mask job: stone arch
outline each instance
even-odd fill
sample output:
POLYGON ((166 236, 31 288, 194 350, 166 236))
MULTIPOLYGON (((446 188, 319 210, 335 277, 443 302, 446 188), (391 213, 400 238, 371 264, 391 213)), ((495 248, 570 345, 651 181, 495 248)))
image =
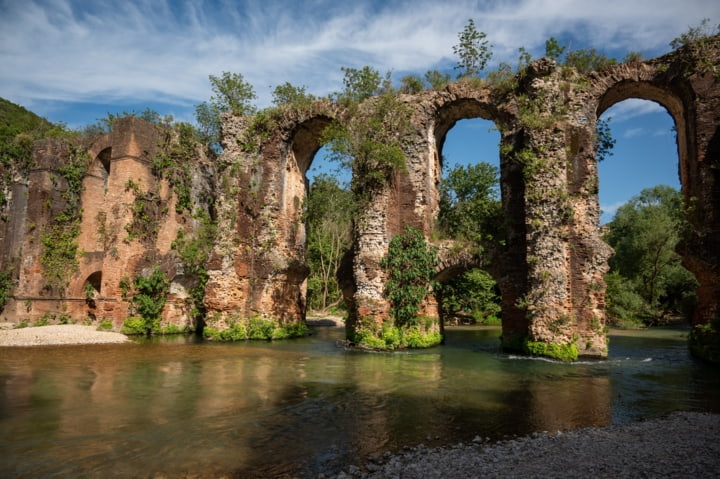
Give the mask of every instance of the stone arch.
MULTIPOLYGON (((495 280, 497 289, 502 297, 502 289, 499 284, 500 280, 500 275, 498 265, 489 263, 486 257, 479 254, 476 248, 459 245, 454 240, 446 240, 437 245, 438 249, 438 264, 433 281, 442 285, 467 272, 474 269, 480 269, 487 273, 495 280)), ((442 293, 436 293, 436 299, 438 303, 438 312, 440 323, 440 329, 443 330, 447 320, 443 317, 442 300, 443 302, 442 293)))
POLYGON ((668 113, 674 121, 677 134, 677 142, 680 178, 683 189, 687 188, 692 181, 688 173, 689 152, 688 131, 686 109, 681 98, 675 92, 646 81, 622 80, 609 88, 599 100, 596 112, 597 119, 610 107, 625 100, 634 98, 652 101, 662 106, 668 113))
MULTIPOLYGON (((459 120, 478 118, 493 122, 500 132, 500 144, 498 148, 502 210, 505 218, 507 248, 503 251, 495 251, 488 245, 487 255, 494 257, 492 266, 483 263, 480 267, 490 273, 496 281, 501 294, 501 301, 503 313, 503 327, 523 331, 527 329, 525 315, 516 306, 518 299, 523 293, 525 271, 524 266, 525 239, 524 227, 525 213, 522 171, 499 151, 503 145, 511 145, 516 141, 511 131, 506 131, 502 126, 508 124, 511 115, 503 109, 505 105, 492 98, 489 91, 460 93, 440 104, 435 113, 432 135, 436 146, 433 152, 438 174, 433 193, 437 199, 437 187, 440 177, 442 165, 441 153, 448 133, 459 120)), ((451 87, 452 91, 461 86, 456 84, 451 87)), ((437 216, 438 210, 434 209, 433 216, 437 216)))
POLYGON ((321 137, 323 130, 332 122, 332 118, 323 115, 319 115, 308 119, 298 124, 291 133, 292 144, 291 149, 296 164, 301 173, 305 175, 309 169, 316 154, 322 146, 321 137))
MULTIPOLYGON (((636 98, 656 102, 666 110, 675 123, 679 174, 683 197, 688 205, 694 205, 688 212, 688 218, 694 231, 687 235, 678 247, 684 264, 696 277, 700 284, 697 291, 698 303, 692 321, 694 325, 707 323, 717 316, 720 291, 720 274, 717 267, 718 253, 717 231, 720 220, 720 201, 711 194, 717 187, 719 178, 711 173, 713 161, 717 161, 717 153, 710 148, 711 136, 708 132, 715 129, 716 116, 707 115, 717 107, 717 87, 701 75, 667 75, 665 68, 658 68, 656 64, 640 63, 627 65, 620 65, 601 74, 596 74, 591 78, 595 96, 594 120, 615 103, 632 98, 636 98)), ((590 170, 597 174, 594 164, 590 170)), ((597 195, 592 198, 597 204, 597 195)))

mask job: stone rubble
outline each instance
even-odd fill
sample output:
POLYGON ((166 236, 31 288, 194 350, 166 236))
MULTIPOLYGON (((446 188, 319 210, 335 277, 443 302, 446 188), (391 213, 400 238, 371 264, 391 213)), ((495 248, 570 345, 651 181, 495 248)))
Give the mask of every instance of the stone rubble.
POLYGON ((631 478, 720 477, 720 414, 689 412, 676 412, 664 418, 598 428, 588 428, 550 433, 535 434, 521 438, 492 443, 477 437, 469 444, 462 443, 448 447, 429 448, 423 445, 411 448, 400 454, 374 458, 363 467, 352 465, 335 475, 322 477, 341 479, 388 479, 521 478, 525 479, 553 477, 574 478, 631 478))

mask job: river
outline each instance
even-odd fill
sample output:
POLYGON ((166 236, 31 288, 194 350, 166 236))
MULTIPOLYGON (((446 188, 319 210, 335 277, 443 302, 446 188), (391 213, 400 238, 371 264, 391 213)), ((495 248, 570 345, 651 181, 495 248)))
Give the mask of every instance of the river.
POLYGON ((540 431, 606 425, 662 416, 676 410, 720 412, 720 376, 717 369, 689 357, 685 330, 660 329, 635 332, 611 332, 609 360, 568 364, 504 354, 499 351, 499 329, 483 327, 447 327, 445 345, 427 350, 393 353, 375 353, 346 350, 338 345, 345 331, 337 327, 314 327, 309 338, 274 342, 208 343, 185 337, 131 344, 20 348, 0 348, 0 477, 44 478, 49 477, 271 477, 281 475, 308 477, 362 462, 370 456, 422 443, 435 446, 470 440, 477 436, 493 440, 540 431))

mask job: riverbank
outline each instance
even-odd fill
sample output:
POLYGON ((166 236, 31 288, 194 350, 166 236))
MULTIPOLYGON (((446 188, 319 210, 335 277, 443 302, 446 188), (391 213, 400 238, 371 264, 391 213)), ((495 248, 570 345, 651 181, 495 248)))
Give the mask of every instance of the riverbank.
POLYGON ((98 331, 95 326, 72 325, 49 325, 45 326, 11 329, 0 328, 0 347, 13 347, 53 345, 105 344, 110 343, 123 343, 132 341, 126 335, 116 332, 98 331))
POLYGON ((333 477, 340 479, 360 478, 367 479, 401 479, 520 478, 562 477, 569 478, 691 477, 720 477, 720 414, 677 412, 665 418, 599 428, 588 428, 545 434, 534 434, 527 437, 494 443, 487 443, 479 437, 469 444, 459 444, 451 447, 429 448, 422 445, 407 449, 402 454, 371 458, 364 467, 350 466, 333 477))

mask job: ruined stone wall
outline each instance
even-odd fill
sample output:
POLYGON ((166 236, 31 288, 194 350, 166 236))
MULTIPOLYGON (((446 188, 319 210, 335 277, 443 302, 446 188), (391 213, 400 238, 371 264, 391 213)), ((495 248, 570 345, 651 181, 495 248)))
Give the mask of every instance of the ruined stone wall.
MULTIPOLYGON (((115 123, 113 132, 78 148, 87 151, 87 172, 82 181, 82 190, 79 206, 79 236, 67 240, 77 242, 77 267, 69 272, 59 288, 48 280, 48 269, 43 263, 43 255, 51 247, 43 241, 68 202, 62 196, 69 186, 57 170, 67 163, 72 146, 61 140, 43 140, 35 145, 32 167, 26 182, 17 181, 9 207, 10 213, 3 237, 3 267, 13 267, 14 289, 1 315, 2 321, 18 324, 70 322, 110 323, 118 330, 130 313, 130 303, 123 295, 122 282, 131 282, 134 276, 148 273, 157 265, 171 281, 171 291, 163 315, 163 326, 172 325, 178 329, 195 328, 195 319, 188 301, 189 291, 199 278, 183 275, 183 266, 172 246, 180 231, 192 236, 201 226, 191 211, 176 212, 177 196, 166 179, 160 179, 152 167, 162 136, 159 128, 136 118, 130 117, 115 123), (138 223, 136 206, 140 200, 145 202, 147 218, 138 223)), ((194 208, 208 212, 208 200, 212 194, 214 172, 199 154, 193 169, 192 197, 194 208)))
MULTIPOLYGON (((478 117, 493 121, 501 133, 500 156, 502 206, 505 218, 505 243, 491 248, 479 263, 487 265, 502 293, 504 347, 542 354, 552 348, 598 357, 606 356, 604 275, 612 251, 600 238, 595 126, 600 115, 613 104, 628 98, 641 98, 661 103, 676 122, 681 184, 691 224, 682 244, 683 261, 700 281, 694 324, 703 325, 718 319, 720 282, 720 83, 717 74, 719 45, 716 37, 700 58, 683 50, 650 61, 622 64, 584 75, 546 59, 533 62, 521 74, 500 86, 460 81, 440 90, 397 97, 408 111, 412 130, 401 139, 406 168, 398 169, 364 201, 354 224, 354 244, 337 273, 351 312, 347 325, 352 330, 361 318, 381 324, 391 311, 385 295, 386 272, 379 266, 394 235, 411 225, 431 240, 438 210, 442 147, 448 131, 461 119, 478 117)), ((15 180, 0 232, 3 265, 14 264, 16 286, 2 316, 11 322, 30 321, 50 312, 110 319, 117 328, 128 313, 129 304, 122 296, 121 279, 145 273, 156 264, 173 280, 171 300, 163 315, 170 324, 192 324, 186 298, 198 279, 185 274, 173 245, 180 232, 193 235, 202 227, 191 211, 176 212, 177 198, 171 183, 151 168, 162 134, 158 128, 131 117, 117 125, 112 133, 88 146, 91 161, 83 185, 79 264, 62 291, 49 291, 41 262, 43 233, 63 206, 63 185, 55 172, 66 154, 66 146, 50 140, 37 144, 30 178, 15 180), (152 228, 139 228, 134 214, 139 197, 151 211, 152 228), (93 312, 82 295, 89 283, 98 292, 93 312)), ((227 328, 237 320, 260 316, 283 325, 304 322, 307 268, 302 210, 307 188, 306 173, 322 142, 322 130, 333 121, 351 114, 327 100, 300 108, 282 108, 251 117, 223 116, 222 153, 213 166, 198 152, 191 183, 193 206, 212 218, 217 230, 207 268, 209 277, 204 298, 207 325, 217 329, 227 328)), ((431 296, 422 314, 437 317, 437 306, 431 296)), ((465 258, 462 265, 443 264, 443 270, 459 272, 472 262, 465 258)))

